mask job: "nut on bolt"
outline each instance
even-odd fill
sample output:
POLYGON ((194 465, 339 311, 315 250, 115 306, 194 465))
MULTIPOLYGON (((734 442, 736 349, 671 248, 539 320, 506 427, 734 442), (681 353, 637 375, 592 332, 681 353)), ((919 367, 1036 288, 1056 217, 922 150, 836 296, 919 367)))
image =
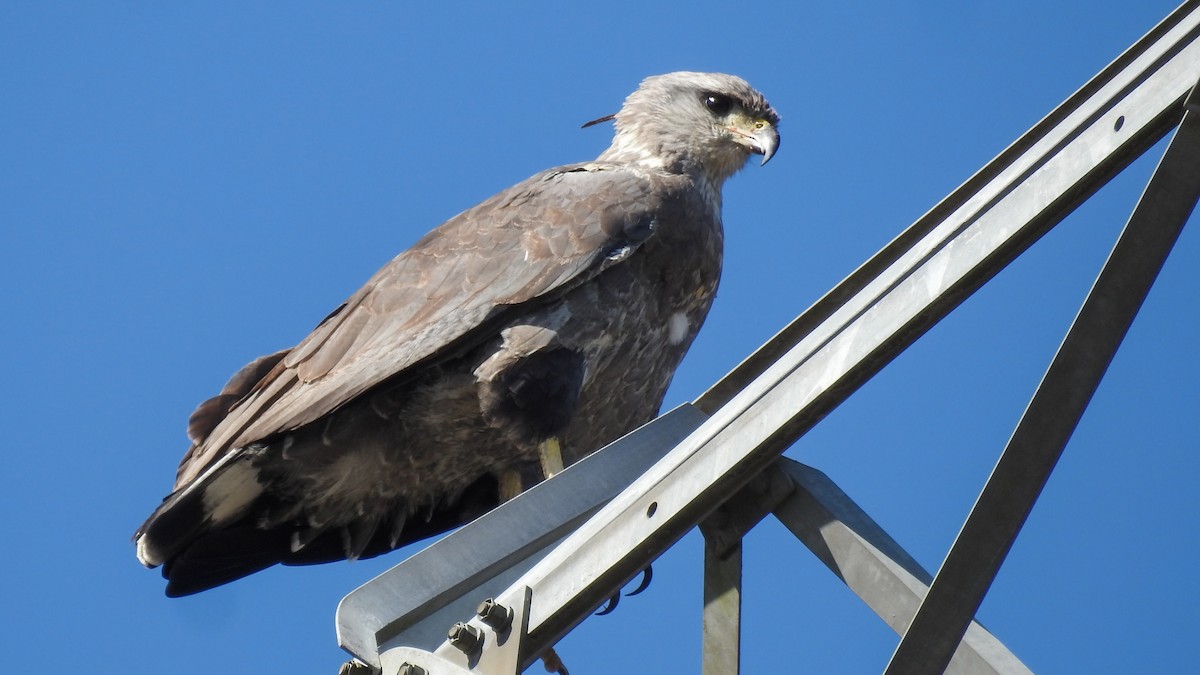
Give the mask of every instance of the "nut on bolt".
POLYGON ((482 633, 479 629, 464 622, 458 622, 451 627, 448 633, 448 637, 450 644, 465 654, 469 655, 478 651, 482 644, 482 633))
POLYGON ((410 663, 404 662, 399 668, 396 675, 427 675, 427 671, 420 666, 410 663))
POLYGON ((506 631, 511 625, 513 618, 513 612, 497 602, 493 598, 488 598, 479 604, 477 611, 477 615, 481 621, 490 627, 498 633, 506 631))
POLYGON ((342 664, 339 670, 339 675, 375 675, 378 670, 356 659, 352 659, 342 664))

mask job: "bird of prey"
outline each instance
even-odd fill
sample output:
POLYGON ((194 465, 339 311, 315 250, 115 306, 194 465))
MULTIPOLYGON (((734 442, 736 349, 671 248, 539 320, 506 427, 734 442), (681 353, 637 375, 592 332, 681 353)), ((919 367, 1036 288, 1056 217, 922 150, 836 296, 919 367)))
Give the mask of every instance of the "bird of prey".
POLYGON ((737 76, 679 71, 645 79, 611 119, 616 124, 613 143, 594 161, 545 170, 446 221, 392 260, 294 347, 257 359, 237 372, 218 395, 200 404, 187 423, 191 444, 178 469, 174 488, 135 534, 138 559, 149 567, 162 566, 171 597, 199 592, 277 564, 306 564, 374 556, 465 522, 655 417, 672 376, 710 308, 718 284, 722 254, 721 187, 754 153, 769 161, 779 145, 778 116, 762 95, 737 76))

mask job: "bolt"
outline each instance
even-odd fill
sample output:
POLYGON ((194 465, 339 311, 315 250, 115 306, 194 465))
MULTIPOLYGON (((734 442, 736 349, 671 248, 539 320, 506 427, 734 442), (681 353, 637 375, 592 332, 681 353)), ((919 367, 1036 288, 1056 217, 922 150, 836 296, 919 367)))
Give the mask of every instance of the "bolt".
POLYGON ((511 625, 513 618, 513 612, 491 598, 487 598, 478 605, 477 614, 481 621, 490 627, 498 633, 506 631, 511 625))
POLYGON ((452 626, 448 633, 448 637, 450 644, 465 654, 470 655, 476 652, 482 645, 482 633, 478 628, 462 622, 458 622, 452 626))
POLYGON ((357 659, 353 659, 344 663, 339 670, 339 675, 373 675, 379 671, 357 659))
POLYGON ((405 662, 399 668, 396 675, 426 675, 427 671, 420 666, 405 662))

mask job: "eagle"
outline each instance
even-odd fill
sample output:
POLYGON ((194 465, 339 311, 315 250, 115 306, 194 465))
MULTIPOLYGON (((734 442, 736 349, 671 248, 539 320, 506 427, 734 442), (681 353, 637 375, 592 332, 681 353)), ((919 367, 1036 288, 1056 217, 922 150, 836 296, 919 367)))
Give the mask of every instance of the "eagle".
POLYGON ((590 123, 614 121, 614 141, 593 161, 544 170, 450 219, 390 261, 296 346, 256 359, 236 373, 218 394, 200 404, 186 425, 191 444, 178 467, 174 487, 134 535, 138 559, 147 567, 162 567, 167 596, 188 596, 278 564, 299 565, 376 556, 470 520, 655 417, 676 369, 703 322, 716 294, 723 252, 722 185, 756 153, 765 165, 779 147, 779 117, 761 93, 739 77, 716 73, 676 72, 646 78, 615 113, 590 123))

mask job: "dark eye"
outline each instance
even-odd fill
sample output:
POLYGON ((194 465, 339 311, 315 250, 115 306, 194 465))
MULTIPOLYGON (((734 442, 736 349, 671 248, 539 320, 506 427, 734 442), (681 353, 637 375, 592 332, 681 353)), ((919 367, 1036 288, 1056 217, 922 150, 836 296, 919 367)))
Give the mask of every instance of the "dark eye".
POLYGON ((721 94, 709 93, 704 95, 703 101, 706 107, 714 113, 718 115, 724 115, 730 112, 733 105, 730 98, 721 94))

